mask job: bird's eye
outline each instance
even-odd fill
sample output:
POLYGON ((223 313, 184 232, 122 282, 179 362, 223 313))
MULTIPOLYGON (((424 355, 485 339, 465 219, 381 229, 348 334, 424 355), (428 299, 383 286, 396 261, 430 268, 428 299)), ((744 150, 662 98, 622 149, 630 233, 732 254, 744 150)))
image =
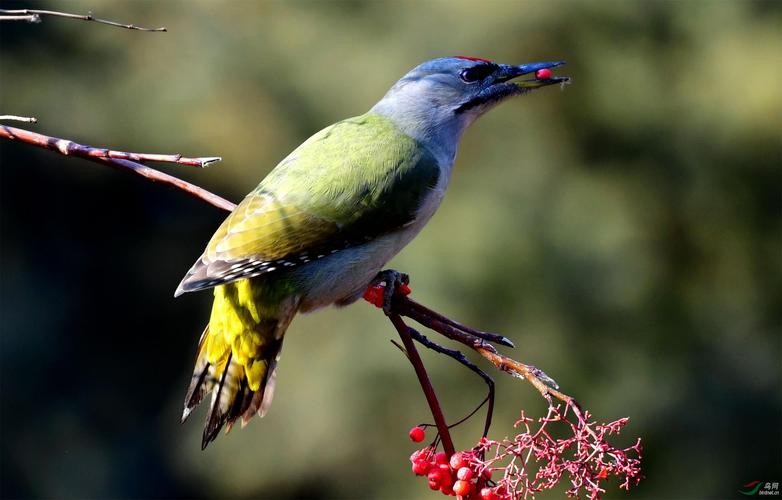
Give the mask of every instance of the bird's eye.
POLYGON ((474 83, 478 81, 482 80, 494 72, 494 68, 490 65, 486 64, 481 64, 465 69, 461 72, 460 76, 463 81, 467 83, 474 83))

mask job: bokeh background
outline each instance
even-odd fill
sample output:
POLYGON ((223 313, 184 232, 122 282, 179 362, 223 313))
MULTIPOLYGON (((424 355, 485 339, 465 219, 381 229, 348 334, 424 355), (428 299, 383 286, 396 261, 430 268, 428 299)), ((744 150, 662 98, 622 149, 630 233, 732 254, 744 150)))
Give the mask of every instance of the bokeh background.
MULTIPOLYGON (((60 9, 149 26, 167 26, 169 33, 144 33, 49 17, 40 24, 4 23, 0 27, 0 111, 38 117, 34 131, 122 150, 223 156, 224 162, 203 171, 167 165, 161 168, 238 201, 286 154, 311 134, 334 121, 363 113, 408 69, 429 58, 462 53, 515 63, 566 58, 573 83, 565 89, 550 88, 505 104, 476 123, 463 139, 450 191, 434 221, 391 265, 412 274, 415 298, 464 322, 509 335, 518 346, 510 355, 543 368, 602 420, 631 417, 620 443, 644 437, 646 480, 631 494, 639 498, 731 498, 749 480, 782 481, 781 344, 782 318, 782 147, 782 3, 738 1, 614 2, 405 2, 140 2, 8 2, 2 6, 60 9)), ((409 363, 389 342, 396 333, 378 311, 363 303, 297 318, 287 336, 274 404, 268 416, 218 439, 205 453, 199 449, 204 407, 182 426, 178 419, 199 335, 210 311, 209 292, 172 298, 172 292, 225 214, 182 193, 78 159, 3 140, 0 145, 1 324, 0 496, 10 498, 435 498, 409 470, 407 429, 429 417, 409 363)), ((452 361, 423 353, 449 417, 457 419, 484 396, 481 382, 452 361)), ((509 436, 520 409, 539 415, 545 407, 531 386, 498 373, 498 409, 492 435, 509 436)), ((481 418, 475 419, 454 434, 458 446, 467 447, 480 435, 481 418)), ((613 484, 607 497, 625 497, 613 484)))

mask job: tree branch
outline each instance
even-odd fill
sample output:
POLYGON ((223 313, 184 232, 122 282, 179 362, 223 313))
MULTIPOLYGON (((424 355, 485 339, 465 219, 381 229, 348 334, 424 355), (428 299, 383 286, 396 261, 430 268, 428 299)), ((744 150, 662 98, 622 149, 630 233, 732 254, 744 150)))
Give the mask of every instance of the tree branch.
POLYGON ((26 117, 11 115, 0 115, 0 121, 17 121, 29 123, 37 123, 37 119, 34 117, 26 117))
POLYGON ((0 15, 0 21, 26 21, 30 23, 40 23, 41 19, 39 15, 35 14, 30 15, 0 15))
POLYGON ((181 190, 216 207, 231 212, 236 205, 213 193, 178 178, 151 168, 138 162, 149 161, 163 162, 202 167, 220 160, 219 157, 190 158, 177 154, 172 155, 136 153, 124 152, 82 145, 66 139, 62 139, 8 126, 0 126, 0 137, 29 144, 60 153, 67 156, 77 156, 122 170, 140 175, 154 182, 158 182, 181 190))
POLYGON ((453 427, 466 420, 474 414, 484 403, 488 402, 487 414, 485 419, 483 436, 486 437, 491 425, 495 400, 495 386, 492 378, 468 359, 459 351, 446 348, 432 341, 416 330, 409 327, 409 331, 413 339, 430 349, 447 356, 455 360, 475 373, 483 379, 488 388, 488 394, 485 400, 471 413, 466 417, 458 422, 449 426, 449 428, 453 427))
POLYGON ((62 12, 45 10, 25 9, 10 10, 4 9, 0 9, 0 21, 27 21, 33 23, 41 23, 41 16, 51 16, 88 21, 131 30, 154 32, 167 32, 166 27, 152 28, 141 27, 131 24, 124 24, 108 20, 95 18, 90 12, 86 15, 74 14, 62 12))
POLYGON ((550 404, 552 397, 571 405, 580 421, 585 421, 580 405, 574 398, 558 390, 558 386, 555 381, 541 370, 531 365, 530 366, 498 353, 495 347, 485 340, 470 332, 479 332, 464 326, 437 313, 414 301, 401 293, 396 293, 392 301, 391 313, 408 317, 438 333, 443 335, 472 349, 489 361, 497 368, 515 377, 527 380, 550 404))
POLYGON ((452 439, 450 435, 449 429, 425 368, 418 352, 413 342, 411 335, 410 330, 398 314, 391 314, 389 318, 399 334, 401 338, 409 359, 412 363, 420 384, 428 403, 442 442, 445 453, 450 457, 455 451, 452 439))

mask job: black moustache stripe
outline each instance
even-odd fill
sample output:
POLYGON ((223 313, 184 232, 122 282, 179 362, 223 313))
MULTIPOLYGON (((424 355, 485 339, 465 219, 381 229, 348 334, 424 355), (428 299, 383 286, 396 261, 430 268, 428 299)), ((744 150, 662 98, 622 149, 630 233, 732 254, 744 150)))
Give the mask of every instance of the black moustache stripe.
POLYGON ((526 92, 526 90, 514 85, 503 85, 501 86, 491 87, 470 100, 463 103, 454 110, 454 114, 460 114, 473 108, 479 106, 497 101, 511 95, 521 94, 526 92))

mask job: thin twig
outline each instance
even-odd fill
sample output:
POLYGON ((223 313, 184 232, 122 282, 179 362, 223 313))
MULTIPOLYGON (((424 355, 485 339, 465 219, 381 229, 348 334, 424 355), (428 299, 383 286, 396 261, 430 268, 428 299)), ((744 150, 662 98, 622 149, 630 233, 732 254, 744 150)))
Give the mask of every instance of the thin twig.
POLYGON ((26 21, 30 23, 41 23, 41 18, 36 13, 31 15, 0 15, 0 21, 26 21))
POLYGON ((62 139, 12 127, 1 127, 6 130, 0 131, 0 137, 12 139, 39 146, 56 151, 66 156, 71 155, 92 159, 96 158, 107 159, 119 159, 140 162, 148 161, 170 163, 199 167, 203 168, 215 162, 221 161, 221 157, 203 157, 191 158, 178 154, 158 154, 138 153, 118 151, 105 148, 98 148, 77 143, 66 139, 62 139))
POLYGON ((152 32, 167 32, 166 27, 152 28, 147 28, 138 26, 131 24, 124 24, 113 21, 96 18, 90 12, 86 15, 68 13, 56 11, 28 9, 22 9, 12 10, 0 9, 0 21, 16 21, 25 20, 29 22, 37 23, 41 21, 40 16, 53 16, 88 21, 133 30, 152 32))
POLYGON ((180 155, 154 155, 122 152, 86 146, 64 139, 56 138, 9 126, 0 126, 0 137, 33 145, 54 151, 64 155, 70 155, 77 156, 119 169, 140 175, 152 181, 172 186, 185 192, 214 206, 230 212, 235 208, 235 204, 213 193, 173 176, 164 173, 142 164, 137 161, 158 161, 189 165, 205 166, 219 159, 215 157, 197 158, 187 158, 180 155))
POLYGON ((571 404, 576 412, 580 415, 580 408, 576 400, 558 390, 556 383, 541 370, 533 366, 522 363, 498 353, 495 347, 485 340, 469 332, 470 329, 450 320, 444 322, 445 317, 428 309, 402 294, 396 294, 392 303, 392 312, 409 317, 419 323, 451 339, 469 347, 491 362, 499 369, 516 377, 525 379, 535 387, 544 398, 550 399, 552 396, 564 402, 571 404))
POLYGON ((493 351, 478 346, 475 350, 499 369, 516 377, 525 379, 529 382, 545 397, 552 396, 564 402, 577 406, 575 400, 571 397, 555 389, 545 382, 548 377, 541 377, 542 372, 538 369, 532 366, 522 363, 493 351))
POLYGON ((410 330, 398 314, 390 314, 389 318, 396 329, 403 343, 409 359, 413 366, 420 384, 428 403, 442 442, 445 453, 450 457, 455 451, 452 439, 444 416, 425 368, 411 336, 410 330))
POLYGON ((37 123, 37 119, 34 117, 25 117, 13 115, 0 115, 0 121, 17 121, 29 123, 37 123))
POLYGON ((413 339, 430 349, 450 357, 463 365, 481 377, 488 387, 488 394, 486 399, 474 410, 468 416, 456 423, 449 426, 449 428, 459 424, 474 414, 482 405, 488 401, 487 415, 484 424, 484 429, 483 436, 486 437, 491 425, 495 400, 495 386, 492 378, 468 359, 461 351, 446 348, 434 342, 410 326, 409 329, 410 333, 413 339))

